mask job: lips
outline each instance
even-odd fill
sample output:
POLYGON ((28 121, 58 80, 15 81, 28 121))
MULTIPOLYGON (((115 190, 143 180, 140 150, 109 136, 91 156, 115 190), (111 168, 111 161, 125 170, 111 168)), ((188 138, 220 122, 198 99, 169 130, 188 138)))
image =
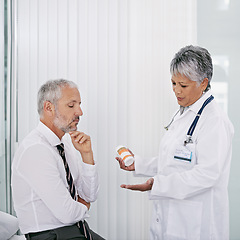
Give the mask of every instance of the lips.
POLYGON ((184 98, 177 97, 178 102, 179 101, 182 101, 183 99, 184 98))
POLYGON ((73 120, 72 122, 78 123, 79 121, 79 117, 74 119, 73 120))

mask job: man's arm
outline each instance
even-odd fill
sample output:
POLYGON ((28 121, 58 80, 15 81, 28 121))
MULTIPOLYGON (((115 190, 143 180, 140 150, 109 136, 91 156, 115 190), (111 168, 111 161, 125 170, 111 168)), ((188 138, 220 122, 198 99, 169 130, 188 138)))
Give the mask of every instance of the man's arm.
POLYGON ((64 182, 61 177, 55 156, 53 155, 52 151, 45 146, 40 144, 31 147, 25 151, 21 157, 17 170, 22 176, 27 184, 29 184, 34 193, 39 197, 39 201, 42 201, 50 210, 55 217, 61 222, 67 224, 71 224, 83 219, 85 215, 88 208, 85 204, 80 204, 72 198, 64 182))
POLYGON ((79 168, 79 177, 76 183, 77 191, 78 189, 79 196, 87 202, 94 202, 97 198, 98 191, 99 187, 99 183, 97 169, 94 161, 91 140, 89 136, 82 132, 76 131, 69 133, 74 147, 81 155, 83 163, 78 162, 79 168))

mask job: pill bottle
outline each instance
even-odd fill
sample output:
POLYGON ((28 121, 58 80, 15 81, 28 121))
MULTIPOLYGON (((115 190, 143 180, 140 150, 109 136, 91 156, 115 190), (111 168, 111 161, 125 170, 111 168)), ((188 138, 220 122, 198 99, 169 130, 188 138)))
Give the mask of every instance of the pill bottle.
POLYGON ((125 166, 129 166, 134 162, 134 158, 127 148, 123 146, 119 145, 121 146, 116 147, 116 151, 118 154, 123 160, 125 164, 125 166))

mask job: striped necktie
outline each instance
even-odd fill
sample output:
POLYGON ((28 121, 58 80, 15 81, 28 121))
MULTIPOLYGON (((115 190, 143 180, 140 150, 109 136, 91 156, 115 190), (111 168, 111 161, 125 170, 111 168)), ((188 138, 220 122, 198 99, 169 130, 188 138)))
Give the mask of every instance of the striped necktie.
MULTIPOLYGON (((64 148, 64 144, 62 143, 56 146, 58 150, 61 157, 62 157, 66 173, 66 176, 67 182, 69 186, 69 191, 72 198, 77 201, 77 198, 75 186, 73 182, 73 180, 68 164, 66 160, 64 148)), ((86 227, 84 221, 79 221, 77 224, 77 225, 83 234, 85 235, 86 239, 91 240, 92 240, 91 234, 90 233, 86 227)))
POLYGON ((71 195, 74 200, 77 200, 76 195, 76 190, 74 185, 73 180, 68 164, 66 160, 64 148, 64 144, 62 143, 58 145, 57 144, 57 148, 61 157, 62 157, 66 173, 66 176, 67 182, 69 186, 69 191, 71 195))

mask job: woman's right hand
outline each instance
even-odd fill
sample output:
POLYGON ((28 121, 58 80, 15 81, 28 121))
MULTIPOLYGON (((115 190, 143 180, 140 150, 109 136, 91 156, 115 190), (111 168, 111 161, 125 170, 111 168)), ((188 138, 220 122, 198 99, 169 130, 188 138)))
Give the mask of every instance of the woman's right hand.
POLYGON ((134 162, 129 166, 125 166, 125 164, 122 158, 118 157, 114 158, 119 162, 120 168, 127 171, 134 171, 135 170, 135 166, 134 162))

